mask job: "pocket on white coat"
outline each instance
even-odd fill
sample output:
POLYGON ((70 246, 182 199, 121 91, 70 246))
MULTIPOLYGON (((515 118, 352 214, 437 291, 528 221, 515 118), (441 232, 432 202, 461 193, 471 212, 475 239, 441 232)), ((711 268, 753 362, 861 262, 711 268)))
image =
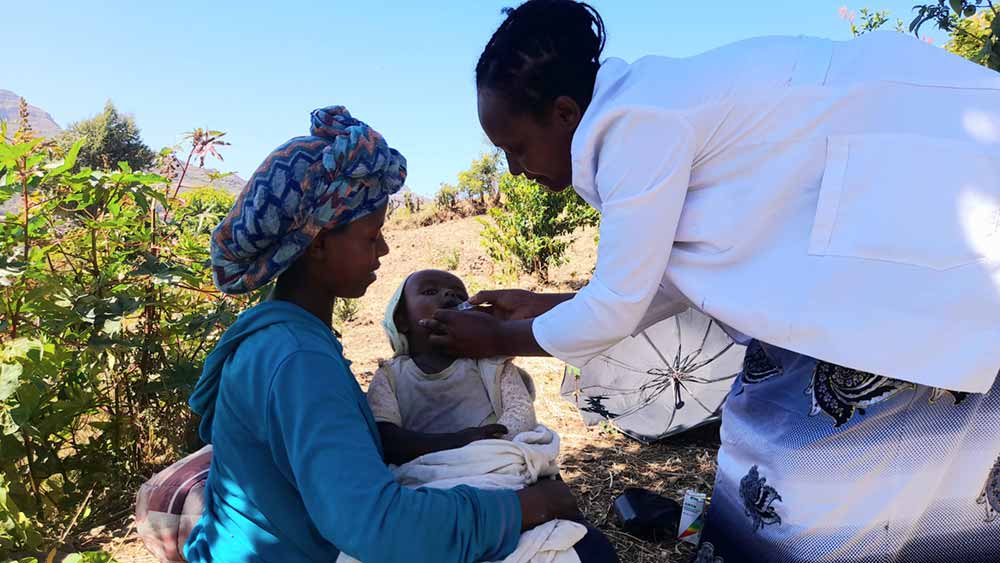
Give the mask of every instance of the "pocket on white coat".
POLYGON ((939 270, 944 270, 982 261, 1000 260, 1000 151, 988 152, 983 145, 969 142, 899 134, 874 134, 829 137, 825 168, 809 246, 811 255, 850 257, 899 263, 939 270))

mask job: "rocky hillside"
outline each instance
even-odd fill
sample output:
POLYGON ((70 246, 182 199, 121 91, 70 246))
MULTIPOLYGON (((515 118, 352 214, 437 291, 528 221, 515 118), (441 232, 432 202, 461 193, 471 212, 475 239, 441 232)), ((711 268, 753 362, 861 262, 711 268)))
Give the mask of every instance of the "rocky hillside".
MULTIPOLYGON (((12 136, 21 126, 20 122, 19 111, 20 96, 10 90, 0 89, 0 121, 8 122, 8 136, 12 136)), ((40 108, 29 104, 29 117, 28 122, 37 136, 52 137, 60 133, 62 129, 49 114, 40 108)))
POLYGON ((404 185, 400 191, 390 196, 390 201, 393 207, 399 207, 403 205, 406 197, 406 194, 409 193, 411 198, 419 203, 421 206, 425 204, 430 203, 430 199, 414 192, 409 187, 404 185))
MULTIPOLYGON (((185 176, 181 192, 210 185, 235 195, 240 193, 246 181, 235 173, 213 179, 212 176, 218 174, 217 170, 209 168, 202 168, 192 164, 185 176)), ((0 121, 8 122, 8 138, 12 136, 20 127, 19 110, 20 96, 9 90, 0 89, 0 121)), ((35 135, 45 137, 55 137, 64 130, 55 122, 48 112, 29 103, 29 122, 35 135)), ((20 196, 16 196, 0 205, 0 215, 20 208, 20 196)))
MULTIPOLYGON (((218 189, 225 191, 233 195, 239 194, 247 182, 238 175, 231 173, 227 175, 220 175, 217 170, 209 168, 201 168, 192 163, 184 177, 180 192, 182 193, 189 190, 207 186, 211 186, 218 189)), ((182 166, 183 162, 178 162, 178 168, 182 166)))

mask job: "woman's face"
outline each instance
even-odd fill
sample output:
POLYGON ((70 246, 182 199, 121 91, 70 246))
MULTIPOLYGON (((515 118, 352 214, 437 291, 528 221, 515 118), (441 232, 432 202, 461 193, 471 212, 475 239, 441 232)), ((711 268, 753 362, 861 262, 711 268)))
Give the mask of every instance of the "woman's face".
POLYGON ((572 185, 571 145, 573 135, 582 116, 582 111, 573 99, 563 96, 556 99, 543 119, 526 112, 515 110, 504 96, 489 88, 481 88, 478 94, 478 109, 481 126, 491 142, 505 153, 510 174, 523 175, 554 191, 561 191, 572 185))
POLYGON ((310 250, 312 276, 317 276, 334 297, 351 298, 361 297, 376 279, 375 271, 380 267, 380 258, 388 254, 389 248, 381 233, 385 221, 386 205, 373 212, 349 224, 343 230, 327 233, 319 236, 310 250))

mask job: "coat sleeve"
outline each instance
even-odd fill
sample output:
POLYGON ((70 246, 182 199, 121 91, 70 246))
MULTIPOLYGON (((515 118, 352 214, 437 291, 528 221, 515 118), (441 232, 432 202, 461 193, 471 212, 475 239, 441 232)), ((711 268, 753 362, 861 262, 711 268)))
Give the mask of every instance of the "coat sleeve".
POLYGON ((513 491, 483 491, 464 486, 449 490, 407 489, 396 483, 380 456, 368 405, 345 365, 334 356, 318 352, 297 352, 282 363, 272 381, 268 397, 267 436, 275 455, 285 455, 309 516, 319 533, 340 550, 360 560, 373 563, 459 561, 466 562, 501 559, 515 549, 520 535, 521 517, 519 501, 513 491))
POLYGON ((596 269, 589 283, 572 299, 561 304, 533 321, 533 333, 540 346, 553 356, 578 367, 633 333, 639 325, 658 291, 665 272, 687 191, 695 150, 693 128, 679 115, 659 109, 631 108, 595 127, 594 160, 598 163, 595 182, 602 212, 596 269))

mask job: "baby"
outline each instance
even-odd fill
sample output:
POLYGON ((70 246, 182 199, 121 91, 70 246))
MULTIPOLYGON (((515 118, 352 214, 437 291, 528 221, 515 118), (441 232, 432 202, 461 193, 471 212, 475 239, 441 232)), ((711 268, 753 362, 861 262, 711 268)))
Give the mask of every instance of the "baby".
POLYGON ((467 300, 468 294, 462 281, 452 273, 436 270, 423 270, 411 274, 396 291, 387 308, 383 324, 394 354, 394 358, 383 363, 376 372, 367 395, 380 433, 387 463, 400 465, 427 453, 458 448, 477 440, 492 438, 510 439, 518 434, 536 428, 536 417, 533 406, 534 388, 528 375, 512 363, 510 358, 473 359, 452 357, 430 345, 428 330, 418 325, 415 320, 432 317, 438 309, 454 308, 467 300))

